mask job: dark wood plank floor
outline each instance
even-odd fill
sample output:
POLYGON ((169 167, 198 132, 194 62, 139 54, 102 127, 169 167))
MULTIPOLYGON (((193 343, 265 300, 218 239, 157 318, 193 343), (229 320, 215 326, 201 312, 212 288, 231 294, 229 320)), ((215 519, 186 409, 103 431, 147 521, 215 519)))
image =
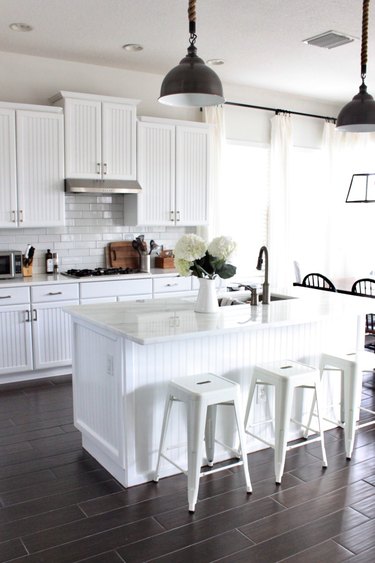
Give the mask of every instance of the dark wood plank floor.
MULTIPOLYGON (((324 472, 321 467, 319 445, 315 444, 288 453, 282 486, 275 486, 271 450, 264 450, 248 456, 254 492, 249 496, 245 492, 241 470, 227 470, 202 479, 195 515, 187 513, 186 478, 181 475, 124 490, 81 446, 80 434, 73 428, 71 380, 66 377, 24 384, 7 385, 0 388, 0 562, 35 563, 68 563, 82 561, 93 563, 125 563, 152 561, 180 563, 227 561, 231 563, 243 562, 334 563, 344 561, 363 563, 375 562, 375 425, 358 431, 353 457, 350 462, 345 459, 342 430, 336 429, 325 433, 329 466, 324 472)), ((371 383, 363 386, 363 404, 374 407, 375 395, 371 383)))

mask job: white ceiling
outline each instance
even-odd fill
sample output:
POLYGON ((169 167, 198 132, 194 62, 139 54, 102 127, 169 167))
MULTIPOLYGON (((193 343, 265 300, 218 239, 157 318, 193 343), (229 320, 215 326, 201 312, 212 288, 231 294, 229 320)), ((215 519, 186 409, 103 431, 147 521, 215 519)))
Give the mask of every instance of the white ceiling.
MULTIPOLYGON (((360 81, 360 45, 362 10, 362 0, 197 0, 197 41, 198 53, 203 59, 222 58, 226 64, 214 68, 224 82, 282 91, 334 102, 346 102, 357 92, 360 81), (302 40, 329 30, 334 30, 359 38, 355 42, 330 50, 305 45, 302 40)), ((0 0, 0 50, 39 56, 149 72, 163 75, 179 62, 186 52, 188 36, 187 0, 0 0), (13 22, 28 23, 35 29, 29 33, 12 32, 8 26, 13 22), (127 53, 121 48, 124 43, 140 43, 145 47, 141 53, 127 53)), ((368 83, 369 92, 375 94, 375 6, 370 7, 368 83)))

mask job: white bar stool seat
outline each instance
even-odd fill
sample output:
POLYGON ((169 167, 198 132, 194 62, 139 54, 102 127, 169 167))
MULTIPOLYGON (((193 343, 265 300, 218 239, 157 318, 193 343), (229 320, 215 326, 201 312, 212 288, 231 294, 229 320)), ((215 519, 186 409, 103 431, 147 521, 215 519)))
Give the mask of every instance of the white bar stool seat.
POLYGON ((272 362, 256 365, 250 387, 245 419, 245 432, 251 436, 263 442, 275 450, 274 459, 276 484, 280 484, 284 470, 286 454, 288 450, 306 445, 316 441, 321 441, 323 467, 327 467, 327 461, 324 443, 324 435, 322 429, 322 422, 319 408, 322 403, 320 383, 320 374, 319 370, 291 360, 281 360, 272 362), (274 422, 275 436, 273 444, 254 433, 252 429, 255 425, 249 425, 251 407, 257 385, 273 385, 275 389, 275 418, 265 422, 274 422), (313 405, 317 404, 318 418, 318 429, 315 430, 299 421, 291 418, 294 392, 296 388, 309 388, 314 390, 313 405), (308 441, 304 441, 288 445, 288 436, 289 424, 291 420, 308 431, 313 431, 317 436, 308 441))
POLYGON ((188 497, 189 511, 194 513, 197 500, 200 477, 204 475, 239 465, 243 465, 247 492, 252 492, 245 446, 245 436, 240 402, 239 385, 223 377, 208 373, 196 375, 186 376, 170 381, 163 420, 160 445, 155 473, 154 481, 158 482, 161 458, 165 459, 174 465, 188 477, 188 497), (175 401, 183 401, 187 407, 187 433, 188 465, 187 472, 166 455, 165 440, 172 406, 175 401), (215 439, 215 430, 217 406, 231 406, 234 410, 240 445, 239 450, 235 450, 215 439), (205 443, 208 466, 213 467, 215 441, 234 453, 238 460, 229 465, 201 472, 204 439, 205 443))
MULTIPOLYGON (((356 430, 375 423, 375 419, 373 420, 361 423, 357 422, 360 410, 365 411, 375 416, 375 411, 360 406, 361 400, 362 376, 362 371, 373 371, 375 367, 375 357, 374 353, 365 351, 359 351, 350 353, 338 352, 325 352, 321 354, 320 361, 320 370, 322 379, 326 370, 339 371, 341 376, 341 402, 340 421, 329 419, 331 418, 322 417, 326 420, 344 428, 345 446, 345 450, 347 459, 351 458, 354 445, 356 430)), ((314 404, 311 411, 314 412, 314 404)))

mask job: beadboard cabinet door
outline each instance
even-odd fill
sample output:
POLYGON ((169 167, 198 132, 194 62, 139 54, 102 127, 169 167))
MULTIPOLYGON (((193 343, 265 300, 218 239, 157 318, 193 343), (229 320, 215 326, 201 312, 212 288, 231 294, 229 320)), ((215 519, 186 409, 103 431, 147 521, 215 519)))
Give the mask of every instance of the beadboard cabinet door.
POLYGON ((29 371, 33 369, 32 348, 32 337, 30 317, 29 303, 17 305, 5 306, 0 306, 0 375, 10 373, 29 371))
POLYGON ((0 226, 10 228, 17 227, 17 218, 18 214, 17 203, 16 155, 15 110, 0 108, 0 226))
POLYGON ((39 303, 34 305, 32 310, 33 320, 32 324, 33 344, 34 369, 39 369, 56 367, 68 365, 72 363, 71 338, 71 319, 69 315, 63 311, 63 307, 78 304, 78 300, 65 301, 46 303, 39 303))
POLYGON ((208 175, 209 165, 209 139, 208 130, 204 128, 185 126, 176 126, 176 133, 176 224, 183 226, 186 225, 203 225, 208 223, 208 185, 209 179, 208 175))
POLYGON ((18 223, 20 227, 46 227, 64 225, 65 217, 64 184, 63 119, 62 114, 22 110, 16 112, 17 164, 18 223))
POLYGON ((65 132, 65 170, 67 178, 101 179, 101 164, 102 160, 101 145, 101 102, 96 100, 90 100, 70 98, 64 100, 65 132))
POLYGON ((80 97, 76 94, 62 93, 65 113, 66 178, 129 180, 134 180, 136 176, 136 101, 132 103, 110 101, 105 101, 99 97, 94 96, 80 97))
MULTIPOLYGON (((138 212, 138 218, 134 222, 143 225, 163 225, 167 226, 175 223, 175 127, 171 125, 156 123, 139 122, 137 143, 138 151, 138 179, 143 191, 137 196, 138 212)), ((125 212, 127 202, 125 199, 125 212)))

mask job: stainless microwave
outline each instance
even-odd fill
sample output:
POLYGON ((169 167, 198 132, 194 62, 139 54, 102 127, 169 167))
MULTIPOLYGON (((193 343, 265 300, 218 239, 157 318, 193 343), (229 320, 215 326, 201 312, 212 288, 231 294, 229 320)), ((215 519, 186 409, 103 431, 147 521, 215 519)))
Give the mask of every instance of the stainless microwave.
POLYGON ((10 251, 0 251, 0 279, 10 279, 20 277, 22 277, 22 251, 8 250, 10 251))

